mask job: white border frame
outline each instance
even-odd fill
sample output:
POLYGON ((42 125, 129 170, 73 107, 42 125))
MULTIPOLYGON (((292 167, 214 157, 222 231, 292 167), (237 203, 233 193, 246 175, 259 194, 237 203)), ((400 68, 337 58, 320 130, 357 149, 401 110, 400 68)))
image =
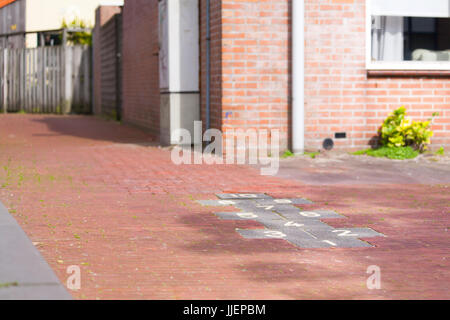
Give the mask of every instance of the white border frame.
POLYGON ((387 61, 371 61, 371 48, 372 44, 371 33, 371 14, 370 10, 371 6, 371 0, 366 0, 366 42, 366 69, 370 71, 371 70, 400 70, 404 71, 411 70, 416 70, 420 71, 427 70, 441 70, 446 71, 450 70, 450 62, 434 62, 412 61, 389 62, 387 61))

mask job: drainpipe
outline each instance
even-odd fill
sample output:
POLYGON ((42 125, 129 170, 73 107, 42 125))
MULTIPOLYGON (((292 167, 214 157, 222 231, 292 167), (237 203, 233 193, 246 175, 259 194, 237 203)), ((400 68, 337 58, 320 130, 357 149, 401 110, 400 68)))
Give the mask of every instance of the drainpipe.
POLYGON ((211 79, 210 64, 210 43, 211 39, 210 30, 210 0, 207 0, 206 3, 206 130, 210 129, 210 83, 211 79))
POLYGON ((293 153, 303 153, 304 151, 304 100, 304 0, 292 0, 292 148, 293 153))

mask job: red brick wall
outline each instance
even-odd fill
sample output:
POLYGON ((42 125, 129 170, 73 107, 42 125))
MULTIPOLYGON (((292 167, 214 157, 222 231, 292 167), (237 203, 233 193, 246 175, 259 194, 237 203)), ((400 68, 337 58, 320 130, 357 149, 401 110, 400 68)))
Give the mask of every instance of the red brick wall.
POLYGON ((286 0, 254 1, 230 0, 222 0, 222 107, 223 129, 232 128, 275 128, 280 130, 282 149, 287 147, 288 143, 289 100, 290 78, 290 52, 289 47, 290 28, 289 5, 290 1, 286 0))
POLYGON ((122 106, 124 122, 148 129, 150 133, 159 137, 160 107, 159 82, 158 35, 158 0, 126 0, 123 11, 123 51, 122 55, 123 81, 123 102, 122 106))
POLYGON ((102 103, 101 98, 101 74, 104 69, 101 64, 102 58, 101 60, 102 55, 101 44, 102 39, 101 32, 101 28, 113 18, 115 14, 121 13, 121 7, 117 6, 99 6, 96 11, 96 19, 95 26, 93 32, 93 51, 94 61, 93 66, 94 70, 93 75, 94 97, 94 106, 93 110, 94 114, 101 114, 102 112, 101 107, 102 103))
MULTIPOLYGON (((347 139, 335 140, 337 149, 360 149, 368 144, 388 112, 404 105, 414 119, 426 120, 434 111, 440 113, 432 128, 436 132, 432 142, 437 146, 443 145, 450 146, 450 82, 449 78, 402 77, 368 77, 365 67, 365 0, 305 0, 306 13, 305 42, 306 75, 305 102, 306 148, 319 149, 326 137, 334 138, 334 132, 347 132, 347 139)), ((290 4, 291 0, 211 0, 211 126, 215 128, 278 128, 282 130, 282 149, 289 147, 290 125, 290 4)), ((158 68, 158 11, 156 0, 126 0, 123 14, 124 36, 123 55, 123 105, 125 121, 150 129, 155 135, 159 135, 159 101, 158 68)), ((201 93, 202 119, 205 124, 206 82, 206 0, 200 0, 201 16, 201 93)))
POLYGON ((112 18, 115 14, 120 13, 121 8, 117 6, 99 6, 96 11, 96 18, 95 27, 93 31, 93 48, 94 62, 93 66, 94 70, 93 74, 94 98, 94 114, 101 114, 101 77, 100 77, 102 69, 101 64, 101 47, 100 43, 101 39, 100 34, 100 28, 112 18))
POLYGON ((334 132, 347 132, 347 140, 335 140, 336 148, 360 149, 366 146, 371 138, 376 135, 378 127, 389 112, 403 105, 407 108, 409 115, 416 120, 426 120, 434 112, 439 112, 440 116, 434 120, 433 129, 435 133, 432 143, 436 147, 443 145, 450 146, 450 79, 433 77, 368 77, 365 67, 365 0, 305 0, 306 10, 306 43, 305 52, 306 58, 305 101, 306 147, 319 149, 324 138, 334 138, 334 132))

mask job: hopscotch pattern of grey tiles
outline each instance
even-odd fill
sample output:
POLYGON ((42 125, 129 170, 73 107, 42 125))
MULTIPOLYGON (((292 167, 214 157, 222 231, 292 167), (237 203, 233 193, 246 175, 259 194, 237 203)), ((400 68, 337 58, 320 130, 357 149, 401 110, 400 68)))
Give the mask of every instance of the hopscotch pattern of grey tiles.
POLYGON ((264 225, 266 229, 237 229, 237 232, 245 238, 252 239, 283 239, 301 248, 327 248, 334 247, 341 248, 364 247, 372 246, 359 238, 385 236, 369 228, 344 228, 336 229, 321 221, 322 219, 337 218, 346 218, 333 211, 325 210, 303 211, 293 204, 311 204, 312 202, 303 198, 283 199, 275 199, 265 194, 259 193, 253 194, 217 194, 218 200, 199 200, 199 204, 213 206, 233 206, 241 210, 240 212, 220 212, 214 213, 222 220, 254 220, 264 225))

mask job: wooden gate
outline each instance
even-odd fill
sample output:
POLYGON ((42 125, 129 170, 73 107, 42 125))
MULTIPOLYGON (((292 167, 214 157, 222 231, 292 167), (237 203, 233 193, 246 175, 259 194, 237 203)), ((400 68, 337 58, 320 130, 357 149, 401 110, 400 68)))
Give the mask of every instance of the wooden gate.
POLYGON ((0 49, 0 107, 3 112, 52 113, 91 113, 91 49, 87 46, 53 46, 23 49, 0 49))

